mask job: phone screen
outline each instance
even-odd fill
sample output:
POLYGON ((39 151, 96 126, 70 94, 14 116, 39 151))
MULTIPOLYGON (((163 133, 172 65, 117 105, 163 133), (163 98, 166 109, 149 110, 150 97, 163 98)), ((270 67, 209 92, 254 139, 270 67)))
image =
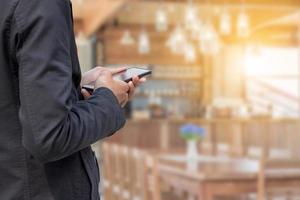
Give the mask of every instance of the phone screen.
MULTIPOLYGON (((132 67, 134 68, 129 68, 125 71, 114 75, 113 76, 114 79, 121 80, 126 82, 130 82, 134 76, 138 76, 140 78, 145 77, 143 76, 150 75, 151 73, 151 71, 146 69, 138 68, 132 67)), ((94 83, 92 83, 88 85, 84 85, 82 88, 86 89, 90 94, 92 94, 94 90, 94 83)))
POLYGON ((151 71, 146 69, 138 68, 130 68, 125 71, 118 74, 114 75, 114 79, 122 80, 123 81, 127 82, 131 81, 134 76, 138 76, 140 78, 145 76, 151 74, 151 71))

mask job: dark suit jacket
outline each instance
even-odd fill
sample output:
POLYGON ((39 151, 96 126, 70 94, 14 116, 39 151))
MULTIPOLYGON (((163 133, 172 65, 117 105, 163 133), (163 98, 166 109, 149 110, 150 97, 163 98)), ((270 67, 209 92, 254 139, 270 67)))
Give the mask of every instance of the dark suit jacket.
POLYGON ((124 125, 125 121, 124 114, 116 98, 110 90, 106 88, 97 89, 92 97, 86 101, 81 100, 80 89, 81 74, 78 62, 77 54, 73 31, 72 12, 69 0, 1 0, 0 5, 0 154, 0 200, 94 200, 99 199, 98 190, 99 174, 93 153, 90 148, 91 144, 114 133, 124 125))

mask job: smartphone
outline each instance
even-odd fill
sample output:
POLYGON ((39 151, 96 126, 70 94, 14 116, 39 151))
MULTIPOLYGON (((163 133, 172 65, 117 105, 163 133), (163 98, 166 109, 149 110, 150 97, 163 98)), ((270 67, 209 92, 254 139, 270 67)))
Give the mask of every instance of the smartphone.
POLYGON ((125 71, 117 74, 113 76, 115 78, 113 79, 121 80, 128 83, 129 82, 133 80, 131 79, 135 76, 139 76, 137 77, 141 78, 151 74, 151 71, 147 69, 132 67, 133 68, 129 68, 125 71))
MULTIPOLYGON (((132 81, 132 78, 136 76, 138 76, 140 78, 144 77, 151 74, 152 73, 151 70, 147 69, 140 68, 134 67, 130 68, 129 68, 125 71, 118 73, 114 75, 113 74, 113 78, 117 80, 121 80, 128 83, 128 82, 132 81)), ((94 90, 94 86, 92 85, 84 85, 82 88, 87 90, 90 94, 92 94, 94 90)))

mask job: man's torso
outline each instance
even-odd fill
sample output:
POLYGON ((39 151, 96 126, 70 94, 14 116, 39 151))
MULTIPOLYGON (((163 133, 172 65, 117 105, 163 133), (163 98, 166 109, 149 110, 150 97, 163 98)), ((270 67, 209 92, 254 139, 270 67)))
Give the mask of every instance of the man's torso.
MULTIPOLYGON (((0 8, 0 105, 0 199, 7 200, 13 199, 22 200, 67 200, 78 199, 82 200, 95 199, 99 199, 95 191, 98 191, 97 184, 99 180, 99 174, 95 177, 96 168, 94 156, 90 148, 85 149, 61 160, 43 165, 41 164, 25 150, 22 144, 22 130, 18 115, 20 105, 18 88, 19 84, 18 71, 19 67, 14 52, 14 44, 17 38, 12 38, 11 31, 14 25, 14 12, 20 0, 2 0, 0 8)), ((72 73, 72 101, 77 102, 79 99, 78 89, 80 81, 80 71, 74 37, 73 33, 66 39, 70 40, 71 46, 70 51, 73 75, 72 73)), ((47 106, 47 101, 44 105, 47 106)), ((47 53, 46 49, 43 50, 47 53)), ((65 12, 70 12, 71 10, 65 12)))

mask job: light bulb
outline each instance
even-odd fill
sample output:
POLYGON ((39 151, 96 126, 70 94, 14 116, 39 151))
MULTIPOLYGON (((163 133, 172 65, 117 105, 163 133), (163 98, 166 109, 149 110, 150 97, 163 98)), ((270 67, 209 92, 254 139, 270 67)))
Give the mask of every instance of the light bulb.
POLYGON ((159 32, 167 31, 168 27, 168 21, 167 14, 165 10, 161 8, 159 8, 156 13, 156 20, 155 27, 156 25, 156 30, 159 32))
POLYGON ((232 20, 230 15, 227 9, 224 8, 224 9, 221 15, 220 22, 220 33, 223 35, 227 35, 231 34, 232 24, 232 20))
POLYGON ((203 28, 203 32, 200 35, 200 41, 209 41, 209 42, 213 40, 214 39, 214 35, 216 34, 213 26, 211 25, 213 24, 207 23, 206 23, 203 28))
POLYGON ((182 54, 184 52, 183 47, 186 43, 186 36, 183 30, 180 25, 177 25, 175 29, 171 34, 168 40, 167 41, 167 45, 171 50, 174 54, 182 54))
POLYGON ((188 30, 191 30, 193 26, 194 26, 198 19, 198 16, 196 7, 191 3, 187 6, 185 13, 184 19, 185 21, 184 20, 185 24, 185 28, 188 30))
POLYGON ((125 30, 120 40, 120 44, 125 45, 131 45, 135 43, 134 39, 131 34, 129 30, 125 30))
POLYGON ((185 45, 184 52, 184 57, 187 62, 195 62, 196 58, 196 50, 194 46, 190 43, 188 43, 185 45))
POLYGON ((219 44, 219 40, 218 35, 214 27, 211 23, 206 23, 206 25, 204 27, 202 35, 200 35, 200 49, 203 54, 214 54, 218 53, 220 48, 219 44))
POLYGON ((237 23, 237 33, 239 37, 248 37, 250 33, 249 26, 249 18, 247 14, 243 11, 241 11, 238 16, 237 23))
POLYGON ((138 48, 138 52, 141 54, 148 54, 150 51, 150 40, 148 34, 144 29, 140 34, 139 37, 138 48))
POLYGON ((197 19, 193 24, 191 27, 191 32, 190 34, 192 39, 198 39, 198 36, 202 33, 203 27, 202 21, 199 19, 197 19))

